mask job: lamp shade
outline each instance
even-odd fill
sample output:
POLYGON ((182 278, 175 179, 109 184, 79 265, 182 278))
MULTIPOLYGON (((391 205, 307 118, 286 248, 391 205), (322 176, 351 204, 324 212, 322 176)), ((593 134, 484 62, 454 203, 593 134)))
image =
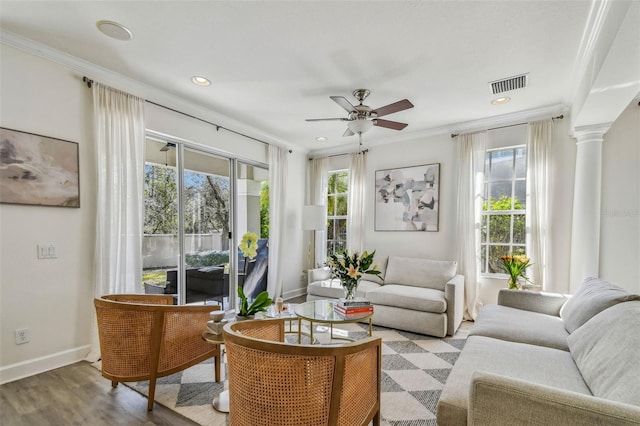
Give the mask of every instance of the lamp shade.
POLYGON ((303 230, 322 230, 326 228, 326 206, 320 205, 304 205, 302 212, 302 224, 303 230))

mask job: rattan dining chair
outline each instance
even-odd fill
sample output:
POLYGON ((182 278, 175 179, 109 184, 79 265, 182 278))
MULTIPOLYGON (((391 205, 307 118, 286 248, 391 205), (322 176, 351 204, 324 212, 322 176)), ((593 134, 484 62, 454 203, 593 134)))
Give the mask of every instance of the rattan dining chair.
POLYGON ((155 394, 156 379, 178 372, 214 356, 215 381, 220 381, 220 345, 213 345, 203 340, 202 333, 206 330, 210 312, 220 308, 216 306, 173 306, 173 295, 132 294, 120 295, 109 295, 94 299, 97 316, 102 365, 102 376, 111 380, 114 387, 120 382, 142 381, 149 380, 148 410, 152 411, 155 394))
POLYGON ((381 338, 369 338, 342 345, 309 345, 289 344, 284 342, 284 318, 235 322, 225 325, 223 333, 227 355, 229 392, 229 426, 322 425, 330 426, 339 425, 349 426, 368 425, 372 420, 374 425, 380 425, 381 343, 381 338))

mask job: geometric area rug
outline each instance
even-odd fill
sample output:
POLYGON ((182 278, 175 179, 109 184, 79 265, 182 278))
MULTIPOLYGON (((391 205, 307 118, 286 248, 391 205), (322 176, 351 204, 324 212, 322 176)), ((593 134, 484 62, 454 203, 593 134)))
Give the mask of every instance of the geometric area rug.
MULTIPOLYGON (((373 335, 382 339, 381 422, 382 426, 436 426, 436 407, 445 382, 465 343, 471 323, 464 321, 455 336, 440 338, 374 326, 373 335)), ((228 416, 215 410, 211 405, 214 398, 228 386, 226 380, 219 383, 214 382, 213 364, 211 359, 183 371, 157 380, 155 401, 202 425, 209 426, 224 426, 228 424, 228 416)), ((368 324, 345 324, 338 327, 334 324, 334 334, 343 333, 354 339, 368 337, 368 324)), ((148 381, 124 383, 142 394, 148 395, 148 381)), ((314 335, 321 343, 327 327, 320 325, 314 331, 314 335)), ((226 379, 226 362, 221 369, 221 373, 226 379)))

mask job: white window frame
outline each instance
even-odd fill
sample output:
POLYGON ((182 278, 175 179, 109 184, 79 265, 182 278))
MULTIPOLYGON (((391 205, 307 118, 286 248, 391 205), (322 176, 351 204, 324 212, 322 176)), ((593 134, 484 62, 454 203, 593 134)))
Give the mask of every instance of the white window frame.
POLYGON ((335 197, 336 199, 333 204, 334 206, 334 211, 332 215, 327 212, 327 227, 326 231, 327 237, 327 256, 335 252, 337 242, 343 242, 346 249, 346 235, 344 240, 336 238, 337 227, 335 226, 336 220, 345 220, 345 226, 348 226, 348 219, 347 215, 335 215, 338 203, 337 202, 337 196, 345 196, 348 200, 348 186, 347 188, 347 192, 341 193, 334 193, 335 188, 330 188, 329 185, 332 175, 340 173, 347 173, 347 187, 348 185, 348 179, 349 169, 337 169, 335 170, 329 170, 327 174, 327 210, 329 205, 329 197, 335 197), (334 220, 333 235, 330 235, 330 229, 328 224, 330 220, 334 220), (331 244, 331 250, 329 247, 331 244))
MULTIPOLYGON (((515 216, 523 215, 526 224, 526 205, 524 209, 514 209, 514 196, 516 193, 516 182, 524 182, 526 187, 526 169, 523 177, 516 177, 516 151, 520 149, 524 149, 525 157, 527 153, 525 144, 501 147, 497 148, 489 149, 485 151, 485 166, 487 163, 487 155, 499 151, 511 151, 512 162, 511 169, 512 173, 511 178, 511 209, 507 210, 481 210, 481 228, 486 226, 486 239, 480 241, 481 253, 486 253, 483 259, 482 254, 480 257, 483 262, 481 266, 481 275, 492 277, 507 277, 506 273, 502 272, 489 272, 489 255, 491 246, 508 246, 508 250, 509 254, 513 253, 514 248, 522 248, 524 253, 526 253, 526 229, 523 243, 514 243, 514 224, 515 216), (491 242, 490 223, 489 217, 498 215, 506 216, 510 216, 510 220, 509 243, 499 243, 491 242)), ((508 180, 500 179, 493 180, 490 174, 493 155, 489 160, 489 165, 488 170, 485 170, 485 189, 483 193, 485 201, 491 201, 490 192, 492 183, 501 181, 504 182, 508 180)), ((521 201, 526 203, 526 199, 521 201)))

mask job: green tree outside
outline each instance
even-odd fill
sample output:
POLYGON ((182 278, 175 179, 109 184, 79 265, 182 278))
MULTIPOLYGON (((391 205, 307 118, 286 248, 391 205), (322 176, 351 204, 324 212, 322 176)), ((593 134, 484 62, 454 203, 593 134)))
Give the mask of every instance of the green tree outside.
POLYGON ((492 199, 488 200, 483 203, 483 212, 488 212, 509 211, 509 213, 501 214, 483 215, 481 229, 481 240, 483 244, 482 260, 484 270, 485 260, 488 255, 488 263, 487 270, 482 272, 493 273, 499 273, 503 272, 500 266, 501 262, 500 257, 512 254, 525 254, 526 223, 524 211, 526 206, 515 197, 508 197, 503 195, 496 199, 492 199), (512 217, 513 219, 513 237, 512 239, 511 226, 512 217))
POLYGON ((260 202, 260 238, 269 238, 269 181, 265 181, 261 183, 260 202))
POLYGON ((144 234, 175 234, 177 230, 178 217, 176 196, 177 192, 176 175, 175 169, 167 167, 151 165, 145 165, 144 194, 145 213, 144 224, 144 234))

